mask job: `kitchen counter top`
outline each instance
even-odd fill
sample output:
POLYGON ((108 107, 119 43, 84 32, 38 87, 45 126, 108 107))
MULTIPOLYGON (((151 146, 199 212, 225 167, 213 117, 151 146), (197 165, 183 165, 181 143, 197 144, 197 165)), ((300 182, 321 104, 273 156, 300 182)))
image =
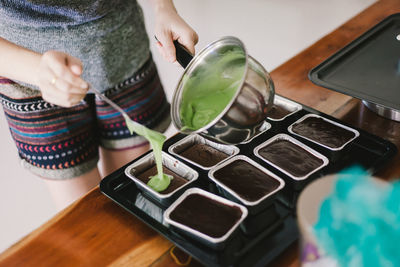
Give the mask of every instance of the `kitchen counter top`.
MULTIPOLYGON (((97 187, 73 204, 4 252, 0 256, 0 266, 100 266, 104 265, 129 266, 177 266, 169 252, 173 244, 103 195, 97 187)), ((275 84, 277 93, 320 111, 338 118, 351 125, 365 130, 393 142, 400 150, 400 123, 383 118, 370 111, 357 99, 312 84, 307 77, 309 71, 335 52, 389 15, 400 12, 400 0, 382 0, 375 3, 331 33, 327 35, 270 73, 275 84)), ((294 244, 273 262, 273 266, 298 266, 298 246, 294 244)), ((393 159, 376 175, 388 180, 400 177, 400 156, 398 152, 393 159)), ((200 266, 198 262, 192 261, 189 266, 200 266)))

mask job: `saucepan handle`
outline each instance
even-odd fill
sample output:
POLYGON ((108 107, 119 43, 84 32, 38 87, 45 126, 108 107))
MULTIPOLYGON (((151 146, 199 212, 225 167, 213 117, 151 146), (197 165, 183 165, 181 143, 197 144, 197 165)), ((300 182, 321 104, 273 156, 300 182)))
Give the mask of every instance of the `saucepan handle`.
POLYGON ((187 66, 193 58, 192 54, 182 45, 176 40, 173 42, 176 50, 176 59, 180 65, 184 68, 188 67, 187 66))

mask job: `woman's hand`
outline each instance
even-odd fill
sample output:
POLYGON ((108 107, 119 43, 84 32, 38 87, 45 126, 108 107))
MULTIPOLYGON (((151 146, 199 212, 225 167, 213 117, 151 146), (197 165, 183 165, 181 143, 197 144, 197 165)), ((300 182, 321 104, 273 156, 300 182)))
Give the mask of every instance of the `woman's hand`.
POLYGON ((157 46, 161 54, 167 61, 171 62, 175 62, 176 60, 175 48, 172 41, 176 40, 192 53, 194 56, 195 52, 195 46, 198 41, 198 36, 196 32, 178 15, 176 10, 171 0, 152 0, 151 2, 155 11, 155 17, 156 21, 155 25, 155 34, 158 40, 157 46))
POLYGON ((65 53, 57 51, 46 51, 41 57, 38 66, 36 80, 36 84, 40 89, 42 94, 42 98, 48 102, 63 107, 70 107, 76 105, 84 98, 88 90, 88 84, 80 77, 82 73, 82 64, 80 60, 65 53))
POLYGON ((0 53, 1 57, 0 64, 0 75, 9 79, 35 85, 39 87, 41 91, 43 99, 53 104, 65 107, 70 107, 79 103, 86 95, 88 88, 88 84, 80 78, 82 71, 82 64, 80 60, 62 52, 56 51, 49 51, 43 54, 38 53, 20 46, 0 37, 0 53))

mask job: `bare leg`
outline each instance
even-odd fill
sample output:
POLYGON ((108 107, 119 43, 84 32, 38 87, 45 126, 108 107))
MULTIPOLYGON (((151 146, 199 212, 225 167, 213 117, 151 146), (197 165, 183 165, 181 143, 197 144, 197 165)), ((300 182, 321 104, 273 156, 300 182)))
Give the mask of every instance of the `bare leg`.
POLYGON ((104 177, 144 153, 149 150, 149 145, 145 145, 137 148, 119 151, 115 150, 108 150, 100 147, 100 163, 99 161, 100 172, 99 168, 95 168, 89 172, 74 178, 62 180, 41 179, 44 181, 50 192, 58 210, 62 210, 76 200, 84 195, 90 190, 99 184, 101 177, 104 177), (103 175, 99 175, 101 171, 103 175))
POLYGON ((99 184, 100 180, 100 174, 98 168, 94 168, 94 169, 80 176, 74 178, 62 180, 58 180, 42 179, 47 186, 50 192, 58 210, 62 210, 63 209, 79 198, 84 195, 90 190, 99 184))
POLYGON ((99 163, 99 168, 103 178, 104 177, 141 155, 149 150, 149 145, 147 144, 136 148, 124 150, 110 150, 100 147, 100 157, 101 159, 99 163))

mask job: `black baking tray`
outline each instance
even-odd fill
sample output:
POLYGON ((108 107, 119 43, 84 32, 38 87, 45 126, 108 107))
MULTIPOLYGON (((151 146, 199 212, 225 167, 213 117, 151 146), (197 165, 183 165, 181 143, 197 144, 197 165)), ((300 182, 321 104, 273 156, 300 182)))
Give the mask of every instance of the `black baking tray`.
POLYGON ((396 13, 388 17, 376 25, 313 69, 309 73, 309 79, 314 83, 320 86, 330 89, 376 104, 395 110, 400 110, 400 13, 396 13))
MULTIPOLYGON (((163 212, 166 208, 146 198, 131 179, 125 176, 124 169, 134 161, 124 166, 102 180, 100 184, 100 190, 108 197, 158 232, 206 266, 266 266, 298 239, 299 235, 297 227, 295 210, 297 197, 306 184, 327 174, 334 173, 355 164, 361 165, 373 174, 385 165, 397 152, 396 146, 388 141, 357 128, 352 127, 360 132, 360 136, 346 146, 346 149, 334 152, 328 150, 318 145, 291 134, 287 130, 288 126, 305 115, 310 113, 319 115, 347 126, 351 127, 332 117, 305 106, 300 110, 281 121, 266 120, 273 126, 269 130, 254 138, 250 143, 238 145, 241 154, 249 157, 268 169, 272 171, 285 180, 286 186, 278 195, 274 203, 277 212, 276 221, 270 222, 265 226, 255 225, 260 231, 249 236, 241 229, 238 235, 227 243, 224 250, 218 251, 209 248, 194 240, 171 229, 162 222, 163 212), (326 156, 330 161, 328 165, 300 183, 293 186, 291 179, 270 166, 254 155, 253 151, 256 146, 278 133, 285 133, 290 135, 315 150, 326 156)), ((208 170, 204 170, 186 161, 179 159, 197 171, 199 175, 196 186, 219 195, 218 187, 208 179, 208 170)), ((166 153, 170 146, 185 136, 181 134, 177 134, 167 140, 163 148, 166 153)))

